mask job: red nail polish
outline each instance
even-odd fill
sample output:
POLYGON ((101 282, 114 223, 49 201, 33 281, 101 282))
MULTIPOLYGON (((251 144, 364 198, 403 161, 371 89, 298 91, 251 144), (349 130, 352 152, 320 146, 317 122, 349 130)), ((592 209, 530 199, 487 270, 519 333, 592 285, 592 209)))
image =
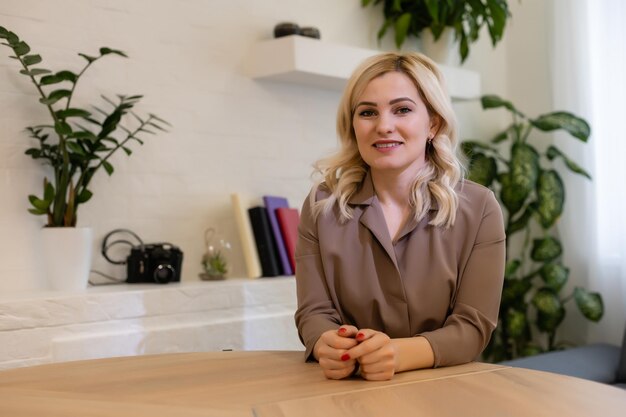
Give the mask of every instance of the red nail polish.
POLYGON ((350 359, 350 355, 346 353, 342 355, 341 358, 342 361, 348 361, 350 359))
POLYGON ((343 334, 348 330, 345 328, 339 328, 338 331, 339 334, 343 334))
POLYGON ((357 332, 356 338, 361 339, 365 337, 364 333, 360 332, 358 334, 357 332))

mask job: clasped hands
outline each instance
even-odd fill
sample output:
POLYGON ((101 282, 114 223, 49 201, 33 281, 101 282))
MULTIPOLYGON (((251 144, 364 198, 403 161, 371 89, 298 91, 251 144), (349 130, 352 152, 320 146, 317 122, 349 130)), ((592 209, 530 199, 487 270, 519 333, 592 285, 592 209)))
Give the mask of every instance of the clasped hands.
POLYGON ((315 344, 314 353, 326 377, 330 379, 342 379, 351 375, 354 371, 358 361, 361 376, 367 380, 390 380, 398 369, 398 350, 390 337, 384 333, 370 329, 361 329, 348 325, 344 325, 336 330, 330 330, 323 333, 315 344))

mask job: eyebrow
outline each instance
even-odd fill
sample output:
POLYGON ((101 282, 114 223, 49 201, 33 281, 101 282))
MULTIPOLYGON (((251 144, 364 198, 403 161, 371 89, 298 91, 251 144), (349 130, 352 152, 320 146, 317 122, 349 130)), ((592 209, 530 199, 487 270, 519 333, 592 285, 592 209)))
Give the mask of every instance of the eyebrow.
MULTIPOLYGON (((404 101, 409 101, 413 103, 414 104, 416 104, 414 100, 413 100, 408 97, 400 97, 389 101, 389 104, 393 105, 393 104, 404 101)), ((370 102, 364 101, 359 103, 354 107, 357 108, 360 106, 371 106, 375 107, 378 105, 374 102, 370 102)))

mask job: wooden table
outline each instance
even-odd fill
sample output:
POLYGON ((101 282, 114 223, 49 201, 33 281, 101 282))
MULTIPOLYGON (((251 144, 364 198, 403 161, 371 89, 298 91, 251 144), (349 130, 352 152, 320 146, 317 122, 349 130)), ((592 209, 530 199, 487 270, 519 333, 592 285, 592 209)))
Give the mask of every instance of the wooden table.
POLYGON ((474 363, 453 367, 415 371, 397 374, 392 381, 370 382, 357 378, 339 381, 325 380, 317 364, 303 363, 303 352, 213 352, 129 357, 62 363, 10 370, 0 372, 0 417, 58 417, 62 416, 169 417, 184 416, 247 417, 418 416, 536 417, 545 416, 599 416, 606 417, 626 415, 626 392, 617 388, 580 379, 542 372, 478 363, 474 363))

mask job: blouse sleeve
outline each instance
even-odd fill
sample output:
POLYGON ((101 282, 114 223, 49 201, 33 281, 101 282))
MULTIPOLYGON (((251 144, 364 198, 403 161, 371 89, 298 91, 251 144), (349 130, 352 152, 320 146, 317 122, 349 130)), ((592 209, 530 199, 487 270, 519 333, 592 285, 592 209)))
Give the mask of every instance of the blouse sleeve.
POLYGON ((459 271, 459 285, 456 299, 451 312, 440 329, 420 334, 428 340, 433 350, 435 359, 435 367, 466 363, 476 359, 487 345, 497 322, 504 277, 505 257, 505 234, 502 211, 492 191, 488 191, 484 204, 479 228, 468 259, 463 270, 459 271))
POLYGON ((315 344, 324 331, 340 328, 341 319, 330 297, 319 248, 316 220, 313 218, 309 194, 303 205, 298 232, 298 238, 295 256, 296 268, 297 302, 298 306, 295 315, 295 320, 299 336, 305 347, 305 360, 314 360, 312 353, 315 344))

